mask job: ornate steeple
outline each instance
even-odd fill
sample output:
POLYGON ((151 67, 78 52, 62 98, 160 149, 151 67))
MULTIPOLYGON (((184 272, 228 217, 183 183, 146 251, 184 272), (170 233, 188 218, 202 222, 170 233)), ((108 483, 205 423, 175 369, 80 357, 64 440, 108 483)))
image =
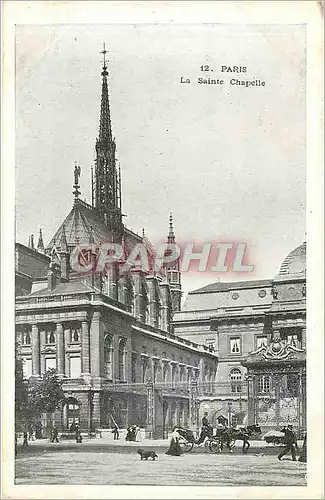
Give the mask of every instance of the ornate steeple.
POLYGON ((37 247, 38 252, 43 253, 44 253, 45 249, 44 244, 42 232, 42 230, 40 227, 39 233, 39 237, 37 247))
POLYGON ((112 133, 108 87, 107 78, 108 74, 106 57, 107 51, 104 44, 103 54, 102 81, 101 106, 99 130, 99 135, 96 141, 96 156, 95 173, 93 182, 94 200, 94 206, 99 212, 109 229, 111 230, 114 240, 120 240, 123 231, 121 207, 121 199, 120 176, 116 167, 116 160, 115 156, 116 150, 116 145, 112 133))
MULTIPOLYGON (((172 306, 173 312, 179 311, 181 308, 181 299, 182 295, 181 278, 179 259, 175 260, 166 264, 167 276, 167 282, 169 283, 172 297, 172 306)), ((171 244, 175 244, 175 237, 173 225, 173 218, 172 213, 170 213, 169 220, 169 231, 167 239, 167 243, 171 244)))

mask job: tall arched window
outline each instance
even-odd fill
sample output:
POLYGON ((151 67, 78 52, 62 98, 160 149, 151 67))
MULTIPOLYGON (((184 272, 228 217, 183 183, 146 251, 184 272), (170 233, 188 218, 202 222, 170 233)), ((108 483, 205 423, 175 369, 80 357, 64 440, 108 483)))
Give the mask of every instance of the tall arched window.
POLYGON ((169 365, 166 363, 164 363, 163 368, 163 382, 165 383, 169 382, 168 381, 169 365))
POLYGON ((270 390, 270 376, 268 375, 262 375, 258 377, 258 392, 261 393, 268 393, 270 390))
POLYGON ((238 393, 242 391, 241 380, 242 382, 242 374, 240 370, 236 368, 235 368, 231 370, 230 374, 231 388, 231 392, 234 393, 238 393))
POLYGON ((147 381, 148 361, 149 360, 145 357, 142 357, 141 362, 141 371, 142 369, 141 377, 141 381, 142 383, 146 383, 147 381))
POLYGON ((177 369, 177 365, 173 364, 172 367, 172 386, 175 387, 176 383, 177 369))
POLYGON ((105 336, 104 345, 104 365, 105 377, 109 379, 113 379, 113 353, 112 338, 109 334, 105 336))
POLYGON ((125 381, 125 357, 126 353, 125 351, 126 339, 122 338, 124 339, 120 339, 119 344, 118 358, 119 368, 119 380, 121 381, 125 381))

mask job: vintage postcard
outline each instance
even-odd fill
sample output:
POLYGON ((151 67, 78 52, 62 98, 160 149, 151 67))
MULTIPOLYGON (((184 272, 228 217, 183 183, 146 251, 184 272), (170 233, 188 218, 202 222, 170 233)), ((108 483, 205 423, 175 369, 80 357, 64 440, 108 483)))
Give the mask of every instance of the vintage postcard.
POLYGON ((3 232, 5 268, 3 294, 3 498, 138 498, 148 495, 160 498, 322 498, 323 472, 323 377, 321 295, 322 220, 320 213, 323 174, 318 139, 321 134, 322 3, 321 2, 4 2, 4 93, 3 232))

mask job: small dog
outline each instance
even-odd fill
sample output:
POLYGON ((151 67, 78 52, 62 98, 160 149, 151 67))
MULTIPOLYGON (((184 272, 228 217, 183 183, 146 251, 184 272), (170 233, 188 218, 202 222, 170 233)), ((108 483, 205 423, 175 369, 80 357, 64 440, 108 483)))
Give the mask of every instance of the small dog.
POLYGON ((148 460, 149 457, 151 457, 154 462, 157 457, 158 459, 158 455, 154 452, 156 451, 145 451, 142 449, 138 449, 137 452, 140 456, 142 461, 143 459, 148 460))

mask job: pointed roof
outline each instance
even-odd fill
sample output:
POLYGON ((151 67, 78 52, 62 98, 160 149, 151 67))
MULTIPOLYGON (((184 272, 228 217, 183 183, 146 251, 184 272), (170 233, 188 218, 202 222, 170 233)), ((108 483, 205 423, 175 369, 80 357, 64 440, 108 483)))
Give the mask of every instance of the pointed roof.
POLYGON ((55 246, 60 248, 64 232, 68 248, 72 248, 79 244, 89 243, 90 239, 93 238, 95 244, 99 244, 105 241, 110 241, 111 237, 110 232, 96 210, 85 202, 79 199, 75 199, 74 204, 70 212, 59 228, 56 232, 47 246, 47 250, 51 249, 55 246))
POLYGON ((107 77, 108 75, 106 61, 106 56, 107 52, 104 42, 104 47, 102 53, 104 57, 103 63, 102 74, 102 85, 101 102, 100 121, 98 142, 99 142, 103 145, 107 146, 113 141, 111 123, 110 111, 109 98, 107 77))
MULTIPOLYGON (((57 251, 61 251, 62 242, 66 243, 68 250, 71 250, 79 244, 87 244, 92 243, 99 245, 112 240, 112 234, 100 216, 97 210, 85 202, 79 199, 75 199, 74 204, 68 215, 58 229, 47 246, 46 250, 48 254, 55 247, 57 251)), ((142 242, 143 238, 126 227, 124 229, 124 237, 126 248, 129 254, 136 244, 142 242)))
POLYGON ((40 227, 39 233, 39 237, 37 246, 37 250, 40 252, 43 252, 45 248, 44 245, 43 237, 42 233, 42 229, 40 227))

